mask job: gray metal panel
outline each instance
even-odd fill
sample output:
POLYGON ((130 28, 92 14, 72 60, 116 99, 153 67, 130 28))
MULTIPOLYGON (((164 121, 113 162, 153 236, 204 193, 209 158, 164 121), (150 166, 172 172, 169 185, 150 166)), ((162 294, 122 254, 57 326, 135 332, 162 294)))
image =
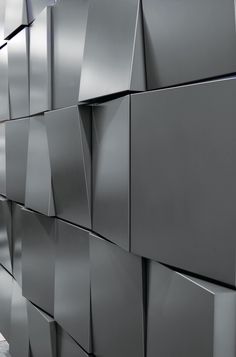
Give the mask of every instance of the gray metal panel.
POLYGON ((21 117, 25 117, 29 115, 29 84, 28 61, 28 28, 25 28, 13 37, 8 43, 8 56, 9 76, 8 74, 9 82, 10 106, 11 115, 11 119, 13 119, 21 117))
POLYGON ((30 344, 32 355, 34 357, 56 357, 56 330, 55 321, 49 316, 33 305, 28 301, 27 306, 29 326, 30 344))
POLYGON ((104 357, 128 357, 133 356, 140 357, 144 357, 144 351, 143 310, 142 259, 129 253, 124 251, 115 245, 92 235, 91 234, 90 239, 91 289, 92 309, 93 343, 94 355, 104 357))
POLYGON ((53 48, 54 52, 53 61, 53 109, 55 109, 72 105, 76 105, 78 101, 81 67, 84 49, 85 36, 89 1, 87 0, 60 0, 54 7, 52 10, 53 18, 53 48))
POLYGON ((5 39, 9 39, 12 35, 13 37, 15 32, 18 30, 23 26, 28 24, 27 8, 27 4, 26 0, 6 0, 5 16, 4 27, 4 35, 5 39))
POLYGON ((47 6, 54 5, 57 0, 27 0, 28 4, 28 12, 29 20, 30 22, 36 19, 40 14, 47 6))
POLYGON ((10 337, 10 327, 11 309, 12 287, 12 278, 10 274, 1 266, 0 267, 0 288, 1 286, 0 293, 0 329, 1 333, 5 338, 9 343, 10 337))
POLYGON ((0 79, 1 77, 0 86, 0 121, 10 119, 9 97, 8 76, 8 60, 7 45, 4 46, 4 47, 0 49, 0 79))
POLYGON ((5 196, 6 194, 6 153, 5 126, 5 122, 1 123, 0 124, 0 194, 5 196))
POLYGON ((142 45, 141 31, 137 28, 141 26, 140 15, 140 0, 101 0, 99 1, 90 1, 85 45, 80 86, 79 101, 85 101, 99 97, 130 90, 145 90, 144 62, 142 56, 138 62, 133 62, 135 56, 136 42, 140 41, 142 45), (135 81, 133 77, 133 71, 137 77, 135 81), (134 68, 133 64, 138 65, 138 68, 134 68))
POLYGON ((54 312, 54 277, 55 255, 54 219, 25 209, 23 209, 22 212, 23 239, 22 240, 22 286, 23 294, 26 298, 34 303, 45 311, 52 315, 54 312))
POLYGON ((29 131, 28 153, 27 164, 26 187, 25 202, 25 206, 48 216, 54 215, 54 206, 51 177, 51 169, 49 157, 48 143, 44 115, 38 115, 30 118, 29 131))
POLYGON ((12 205, 12 244, 13 266, 13 273, 14 277, 20 286, 22 286, 22 245, 23 233, 22 216, 22 212, 23 206, 17 204, 13 202, 12 205))
POLYGON ((235 135, 236 129, 235 114, 236 79, 230 79, 174 88, 132 96, 131 111, 132 115, 131 124, 131 213, 132 217, 131 250, 136 253, 168 264, 231 284, 235 286, 235 256, 236 244, 235 240, 236 224, 234 213, 234 209, 236 202, 236 169, 235 165, 236 145, 235 135))
POLYGON ((11 324, 10 347, 10 353, 12 357, 30 357, 29 344, 29 331, 28 326, 27 305, 27 301, 22 295, 22 291, 21 289, 15 280, 13 280, 13 288, 11 310, 11 324))
POLYGON ((12 230, 11 223, 12 225, 11 214, 11 202, 4 198, 0 196, 0 264, 2 264, 11 274, 12 272, 12 230))
POLYGON ((62 329, 57 324, 57 356, 60 357, 88 357, 89 355, 84 352, 68 334, 62 329))
POLYGON ((236 292, 232 290, 183 275, 162 266, 155 262, 150 262, 148 272, 148 289, 147 293, 148 299, 147 304, 148 308, 147 315, 147 357, 160 356, 177 357, 175 356, 188 357, 197 357, 222 356, 235 357, 235 329, 234 322, 235 318, 236 292), (219 316, 223 317, 220 322, 219 316))
POLYGON ((235 21, 235 3, 231 0, 207 0, 203 1, 187 0, 169 0, 165 1, 161 0, 143 0, 144 25, 146 54, 147 76, 148 88, 153 89, 161 87, 213 77, 235 72, 236 70, 236 44, 235 21))
POLYGON ((51 8, 47 6, 40 14, 30 27, 30 98, 30 114, 36 114, 51 109, 51 8))
POLYGON ((86 351, 91 352, 90 311, 90 276, 89 253, 89 232, 78 227, 62 221, 57 220, 56 240, 56 257, 55 280, 55 310, 54 314, 56 320, 86 351))
POLYGON ((129 96, 101 104, 93 107, 92 143, 93 153, 93 200, 92 204, 93 210, 93 230, 124 248, 129 250, 129 109, 129 96))
POLYGON ((5 16, 6 0, 1 0, 0 3, 0 47, 4 45, 6 42, 6 40, 4 40, 4 28, 5 16))
POLYGON ((6 122, 6 132, 6 194, 8 198, 17 202, 24 203, 25 201, 26 170, 27 164, 28 133, 29 131, 29 119, 27 118, 18 120, 6 122))
POLYGON ((90 108, 80 107, 71 107, 45 113, 45 121, 47 130, 49 150, 51 164, 56 213, 58 217, 62 218, 85 227, 91 228, 91 136, 91 115, 90 108))

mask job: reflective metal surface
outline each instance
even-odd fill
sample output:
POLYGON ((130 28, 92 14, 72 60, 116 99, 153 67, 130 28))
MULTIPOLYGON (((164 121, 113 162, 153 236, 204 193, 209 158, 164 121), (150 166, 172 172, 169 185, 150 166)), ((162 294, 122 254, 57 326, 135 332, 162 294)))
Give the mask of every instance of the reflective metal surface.
POLYGON ((74 340, 57 325, 57 356, 60 357, 69 357, 67 356, 74 357, 88 357, 88 355, 78 346, 74 340))
POLYGON ((9 77, 10 108, 11 112, 11 119, 29 116, 29 88, 28 57, 28 28, 25 28, 13 37, 8 43, 8 50, 9 72, 8 79, 9 77))
POLYGON ((91 352, 90 312, 90 276, 89 253, 89 232, 80 228, 65 222, 58 220, 56 222, 56 256, 55 279, 55 319, 86 351, 91 352))
POLYGON ((53 183, 56 213, 58 217, 62 218, 85 227, 91 228, 91 115, 90 108, 79 107, 71 107, 60 110, 52 111, 45 113, 45 120, 47 131, 53 183))
POLYGON ((3 197, 0 196, 0 264, 11 273, 12 273, 12 233, 11 208, 11 201, 9 201, 3 197))
POLYGON ((22 212, 23 237, 22 242, 22 287, 23 295, 29 300, 38 306, 39 306, 45 311, 52 315, 54 314, 54 282, 55 248, 54 225, 54 219, 45 216, 25 209, 23 209, 22 212))
POLYGON ((27 0, 28 2, 28 12, 29 20, 30 22, 36 19, 40 14, 46 7, 46 6, 55 5, 53 4, 57 1, 62 1, 60 0, 27 0))
POLYGON ((25 118, 15 121, 10 121, 6 123, 6 188, 6 194, 8 198, 17 202, 24 203, 25 201, 25 190, 26 178, 27 156, 28 140, 29 122, 29 118, 25 118))
POLYGON ((12 245, 13 267, 13 275, 20 287, 21 285, 22 287, 22 248, 23 230, 22 217, 23 219, 22 212, 23 206, 20 205, 13 202, 12 203, 12 245))
POLYGON ((0 47, 6 43, 6 40, 4 40, 4 28, 5 14, 6 0, 1 0, 0 3, 0 47))
POLYGON ((6 149, 5 130, 5 122, 1 123, 0 124, 0 194, 5 196, 6 194, 6 149))
POLYGON ((51 109, 51 8, 49 7, 44 9, 30 27, 30 115, 35 114, 51 109))
POLYGON ((78 101, 81 67, 84 49, 85 36, 89 1, 87 0, 61 0, 52 8, 53 20, 53 51, 54 51, 52 72, 53 70, 53 109, 55 109, 72 105, 76 105, 78 101))
POLYGON ((1 285, 0 294, 0 307, 1 305, 0 314, 0 329, 1 333, 9 343, 10 337, 10 328, 11 308, 12 286, 12 278, 10 274, 0 265, 0 287, 1 285))
POLYGON ((126 357, 134 356, 139 357, 144 357, 143 305, 142 266, 142 258, 129 254, 113 244, 92 235, 90 235, 90 253, 91 275, 91 287, 93 335, 93 347, 95 356, 126 357))
POLYGON ((1 77, 0 86, 0 121, 10 119, 9 98, 8 77, 8 62, 7 45, 6 45, 0 49, 0 79, 1 77))
POLYGON ((51 170, 49 156, 47 135, 45 125, 45 120, 43 115, 39 115, 30 118, 29 131, 28 151, 26 185, 25 206, 39 212, 49 216, 54 215, 54 205, 52 189, 51 174, 51 170))
POLYGON ((230 284, 235 285, 235 243, 236 224, 234 214, 234 209, 236 202, 236 169, 235 165, 236 145, 235 135, 236 125, 235 117, 236 113, 235 103, 236 87, 236 79, 230 79, 205 83, 136 95, 132 95, 131 106, 131 218, 132 222, 131 233, 131 247, 132 252, 208 277, 230 284))
POLYGON ((176 1, 170 0, 165 1, 159 0, 143 0, 144 26, 146 54, 146 61, 148 89, 153 89, 202 79, 232 73, 236 71, 236 44, 235 21, 235 6, 234 1, 208 0, 203 1, 187 0, 180 0, 176 1))
POLYGON ((148 282, 149 280, 148 293, 147 334, 147 357, 160 356, 177 357, 175 356, 188 357, 198 357, 221 356, 234 357, 236 348, 235 339, 235 326, 234 322, 235 318, 236 292, 232 290, 181 274, 175 272, 152 261, 149 265, 148 282))
POLYGON ((28 24, 27 7, 27 0, 6 0, 5 16, 4 23, 4 35, 5 39, 9 39, 18 30, 23 26, 28 24))
POLYGON ((88 20, 80 86, 79 101, 85 101, 112 94, 130 90, 145 90, 145 73, 142 52, 137 61, 134 61, 135 57, 135 50, 138 50, 143 45, 142 38, 142 31, 140 31, 141 22, 140 15, 140 0, 101 0, 99 1, 90 1, 89 6, 88 20))
POLYGON ((93 109, 92 146, 93 150, 93 200, 92 204, 93 210, 93 230, 122 247, 129 250, 129 124, 129 95, 103 104, 94 106, 93 109))

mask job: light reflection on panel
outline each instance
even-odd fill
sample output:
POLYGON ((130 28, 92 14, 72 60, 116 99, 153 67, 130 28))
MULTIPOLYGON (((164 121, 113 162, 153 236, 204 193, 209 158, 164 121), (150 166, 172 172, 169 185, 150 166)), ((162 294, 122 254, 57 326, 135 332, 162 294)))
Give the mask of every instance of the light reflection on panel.
POLYGON ((5 16, 5 12, 6 0, 1 0, 0 3, 0 47, 6 43, 6 40, 4 40, 4 26, 5 16))
POLYGON ((11 209, 11 202, 0 196, 0 262, 4 267, 6 269, 11 273, 12 273, 12 230, 11 209))
POLYGON ((1 265, 0 267, 0 288, 1 286, 0 293, 0 329, 1 333, 5 338, 9 343, 10 341, 10 329, 11 309, 12 287, 12 277, 1 265))
POLYGON ((13 33, 18 30, 23 26, 28 24, 27 7, 27 0, 6 0, 6 9, 5 13, 4 30, 4 35, 5 39, 8 39, 15 34, 13 33))
POLYGON ((5 123, 0 123, 0 194, 5 196, 6 194, 6 150, 5 131, 5 123))
POLYGON ((23 229, 23 217, 22 212, 23 206, 20 205, 13 202, 12 203, 12 244, 13 266, 13 275, 19 286, 22 286, 22 249, 23 229))
POLYGON ((29 22, 30 22, 36 19, 44 9, 47 6, 54 5, 57 0, 27 0, 28 2, 28 10, 29 22))
POLYGON ((10 119, 9 98, 8 76, 8 62, 7 45, 4 46, 4 47, 0 49, 0 79, 1 77, 0 84, 0 121, 10 119))

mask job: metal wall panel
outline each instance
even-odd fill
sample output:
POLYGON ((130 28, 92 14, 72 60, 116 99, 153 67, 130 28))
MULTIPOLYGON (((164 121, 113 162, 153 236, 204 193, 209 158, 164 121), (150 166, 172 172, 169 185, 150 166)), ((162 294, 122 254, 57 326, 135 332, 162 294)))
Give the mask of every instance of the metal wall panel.
POLYGON ((12 205, 12 243, 13 271, 13 275, 17 282, 19 286, 22 286, 22 249, 23 229, 23 222, 22 217, 23 219, 22 212, 23 206, 20 205, 13 202, 12 205))
POLYGON ((236 80, 232 79, 210 82, 132 96, 131 143, 131 206, 132 232, 131 243, 132 251, 138 254, 230 284, 235 286, 235 251, 236 245, 235 238, 236 226, 233 212, 236 201, 236 170, 234 165, 236 150, 235 130, 236 126, 235 118, 236 110, 235 106, 236 80))
POLYGON ((0 196, 0 264, 11 273, 12 273, 12 230, 11 209, 11 202, 6 199, 5 198, 0 196))
POLYGON ((56 1, 62 1, 60 0, 27 0, 28 4, 28 12, 29 20, 30 22, 36 19, 40 14, 47 6, 54 5, 56 1))
POLYGON ((215 77, 235 72, 236 70, 236 48, 235 17, 235 6, 234 1, 208 0, 204 1, 184 0, 175 1, 171 0, 164 1, 160 0, 143 0, 144 26, 146 54, 146 61, 148 89, 152 89, 199 80, 205 78, 215 77))
POLYGON ((86 101, 95 99, 99 97, 131 90, 145 90, 145 77, 144 62, 142 57, 142 53, 139 53, 139 61, 133 61, 135 57, 135 50, 142 46, 142 31, 140 31, 141 23, 140 0, 101 0, 99 1, 90 1, 89 6, 88 20, 80 86, 79 101, 86 101), (135 73, 136 78, 133 77, 135 73))
POLYGON ((93 230, 110 240, 124 248, 129 250, 129 124, 129 96, 128 96, 104 103, 93 107, 92 141, 93 155, 93 200, 92 204, 93 210, 93 230))
POLYGON ((24 203, 25 201, 26 170, 27 162, 28 135, 29 127, 29 118, 25 118, 16 121, 12 121, 6 122, 6 187, 6 194, 8 198, 17 202, 24 203))
POLYGON ((55 319, 86 351, 91 352, 90 302, 90 276, 89 253, 89 232, 78 227, 62 221, 56 220, 56 256, 55 279, 55 319))
POLYGON ((54 277, 55 255, 54 219, 25 209, 21 211, 22 217, 23 232, 22 247, 22 290, 25 297, 48 313, 52 315, 54 314, 54 277))
POLYGON ((62 218, 85 227, 91 228, 91 113, 90 108, 79 107, 71 107, 58 110, 45 113, 45 120, 47 131, 52 174, 56 213, 58 217, 62 218))
POLYGON ((20 30, 23 26, 28 24, 27 7, 27 1, 25 0, 6 0, 5 16, 4 27, 4 37, 5 39, 9 39, 13 36, 14 36, 15 32, 20 30))
POLYGON ((8 74, 9 82, 10 106, 11 115, 11 119, 29 116, 29 88, 28 47, 28 28, 25 28, 13 37, 8 43, 8 48, 9 76, 8 74))
POLYGON ((82 350, 70 336, 57 325, 57 349, 58 357, 69 357, 67 356, 74 357, 88 357, 89 355, 82 350))
POLYGON ((6 45, 0 49, 0 79, 1 77, 0 86, 0 121, 6 120, 10 119, 9 97, 8 76, 8 62, 7 45, 6 45))
POLYGON ((140 357, 144 357, 143 302, 142 261, 140 257, 129 254, 113 244, 92 235, 90 235, 90 249, 91 281, 92 317, 93 329, 92 333, 94 354, 103 357, 128 357, 133 356, 140 357))
POLYGON ((4 40, 4 28, 5 16, 6 0, 1 0, 0 3, 0 47, 2 47, 6 42, 6 40, 4 40))
POLYGON ((12 287, 12 278, 10 274, 0 265, 0 287, 1 285, 0 294, 0 307, 1 305, 0 314, 0 329, 1 333, 9 343, 10 337, 10 327, 11 309, 12 287))
POLYGON ((6 139, 5 132, 5 122, 1 123, 0 124, 0 194, 5 196, 6 194, 6 142, 5 137, 6 139))
POLYGON ((30 27, 30 56, 29 54, 30 62, 30 113, 31 115, 35 114, 51 109, 51 8, 47 6, 40 14, 30 27))

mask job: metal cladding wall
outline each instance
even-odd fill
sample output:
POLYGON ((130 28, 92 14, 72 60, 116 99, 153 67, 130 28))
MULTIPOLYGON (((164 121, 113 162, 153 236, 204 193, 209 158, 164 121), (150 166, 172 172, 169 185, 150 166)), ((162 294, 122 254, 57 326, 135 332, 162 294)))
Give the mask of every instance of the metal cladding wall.
POLYGON ((236 357, 236 75, 236 53, 235 0, 0 0, 0 331, 9 342, 11 357, 236 357))

